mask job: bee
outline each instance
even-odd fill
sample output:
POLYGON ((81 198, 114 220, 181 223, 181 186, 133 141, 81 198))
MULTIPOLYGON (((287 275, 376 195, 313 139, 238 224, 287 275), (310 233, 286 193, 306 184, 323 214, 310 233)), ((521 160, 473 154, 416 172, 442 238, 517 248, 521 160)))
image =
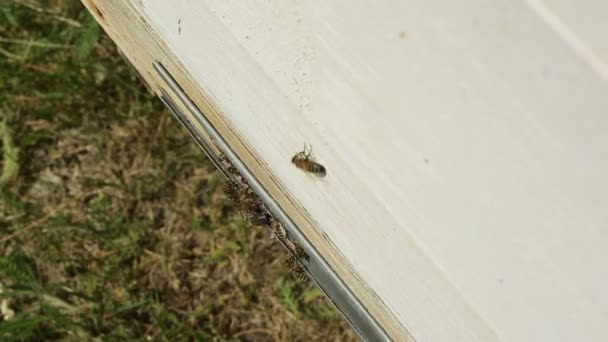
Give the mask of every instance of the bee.
POLYGON ((259 202, 260 201, 257 196, 250 188, 246 182, 245 182, 243 186, 243 189, 241 195, 244 200, 246 199, 246 200, 259 202))
MULTIPOLYGON (((271 216, 265 206, 261 202, 255 195, 251 196, 244 195, 241 201, 241 210, 246 219, 250 221, 253 225, 258 226, 269 226, 271 223, 271 216)), ((246 191, 242 192, 246 194, 246 191)))
POLYGON ((312 147, 308 151, 305 144, 303 151, 299 152, 292 157, 292 163, 297 167, 303 170, 314 174, 323 178, 326 174, 326 168, 322 165, 312 160, 312 147))
POLYGON ((290 273, 296 278, 300 280, 306 280, 308 279, 307 274, 307 272, 304 267, 303 267, 299 264, 297 259, 295 256, 291 255, 286 259, 286 265, 288 268, 290 273))
POLYGON ((240 175, 237 169, 232 165, 228 159, 224 154, 220 154, 219 158, 223 165, 227 173, 234 176, 239 175, 240 177, 240 175))
POLYGON ((307 280, 308 278, 307 271, 301 266, 300 265, 296 265, 295 267, 291 269, 291 272, 293 276, 302 281, 307 280))
POLYGON ((288 238, 287 238, 283 240, 290 253, 290 258, 297 260, 304 265, 308 266, 310 261, 310 257, 309 256, 301 246, 299 243, 292 241, 292 239, 288 238))
POLYGON ((257 206, 255 210, 245 210, 245 216, 253 226, 269 226, 271 223, 271 217, 263 207, 257 206))
POLYGON ((287 248, 289 252, 293 254, 294 249, 295 251, 296 245, 290 240, 292 239, 287 238, 283 240, 282 240, 287 248))
POLYGON ((288 268, 291 269, 297 266, 297 260, 294 256, 290 254, 286 260, 285 258, 285 263, 288 268))
POLYGON ((241 191, 237 183, 229 179, 225 181, 224 187, 224 191, 227 197, 238 205, 240 202, 240 193, 241 191))
POLYGON ((287 232, 283 226, 275 219, 274 219, 270 222, 271 224, 270 225, 272 232, 278 239, 283 240, 287 237, 287 232))
POLYGON ((304 250, 298 243, 294 243, 293 255, 301 262, 307 265, 308 265, 310 259, 308 255, 304 250))

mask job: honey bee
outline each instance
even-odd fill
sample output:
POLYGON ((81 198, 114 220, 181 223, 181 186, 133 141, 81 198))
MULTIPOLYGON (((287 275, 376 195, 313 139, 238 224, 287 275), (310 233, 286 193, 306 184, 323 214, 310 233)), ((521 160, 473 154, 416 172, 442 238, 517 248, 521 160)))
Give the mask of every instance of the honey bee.
POLYGON ((306 271, 302 266, 298 265, 291 269, 292 276, 293 275, 298 279, 303 281, 308 279, 308 276, 306 271))
POLYGON ((258 226, 269 226, 271 223, 271 216, 265 207, 261 202, 255 195, 251 196, 247 196, 245 190, 243 197, 241 201, 241 210, 246 219, 250 221, 253 225, 258 226))
POLYGON ((321 177, 324 177, 326 174, 326 170, 324 166, 312 160, 312 151, 311 147, 308 151, 305 144, 303 151, 299 152, 292 157, 292 162, 297 167, 305 171, 312 173, 321 177))
POLYGON ((290 273, 296 278, 300 280, 306 280, 308 279, 307 274, 307 272, 304 267, 303 267, 299 264, 297 259, 295 256, 291 255, 286 259, 286 265, 288 268, 290 273))
POLYGON ((296 245, 290 240, 292 239, 287 238, 287 239, 282 240, 289 251, 293 254, 294 249, 295 251, 296 245))
POLYGON ((223 165, 226 171, 229 175, 234 175, 232 176, 239 175, 238 170, 232 165, 228 159, 224 154, 220 154, 219 158, 223 165))
MULTIPOLYGON (((262 211, 245 211, 245 216, 253 226, 267 226, 271 224, 271 216, 264 210, 262 211)), ((262 207, 257 207, 260 208, 262 207)))
POLYGON ((239 187, 237 183, 229 179, 225 181, 224 187, 224 191, 227 197, 231 200, 238 204, 240 202, 240 198, 239 197, 240 191, 239 187))
POLYGON ((304 250, 298 243, 294 243, 294 246, 293 255, 301 262, 307 265, 308 265, 310 259, 308 255, 304 250))
POLYGON ((294 256, 290 254, 286 260, 285 261, 286 266, 290 269, 291 269, 297 265, 297 260, 294 256))
POLYGON ((272 232, 278 239, 283 240, 287 237, 287 232, 285 228, 275 219, 273 219, 270 223, 270 225, 272 232))

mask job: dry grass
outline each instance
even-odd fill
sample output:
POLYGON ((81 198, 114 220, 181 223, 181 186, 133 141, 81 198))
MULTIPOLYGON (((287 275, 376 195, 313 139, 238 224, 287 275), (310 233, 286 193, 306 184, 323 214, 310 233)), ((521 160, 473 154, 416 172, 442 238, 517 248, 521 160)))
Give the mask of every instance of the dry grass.
POLYGON ((290 276, 282 263, 286 256, 264 229, 248 227, 222 192, 222 179, 187 135, 155 98, 148 94, 131 69, 120 58, 114 46, 77 1, 0 1, 0 156, 0 340, 236 340, 255 341, 354 340, 354 334, 315 288, 290 276))

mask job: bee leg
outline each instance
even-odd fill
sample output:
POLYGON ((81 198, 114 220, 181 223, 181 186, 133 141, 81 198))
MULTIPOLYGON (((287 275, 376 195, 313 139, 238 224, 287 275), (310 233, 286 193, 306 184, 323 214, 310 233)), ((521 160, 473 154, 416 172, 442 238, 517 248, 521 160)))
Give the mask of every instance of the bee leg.
POLYGON ((305 143, 304 142, 303 149, 300 153, 300 154, 303 158, 307 158, 307 152, 306 154, 307 148, 307 144, 305 143))
POLYGON ((312 146, 310 145, 308 145, 308 153, 306 152, 307 148, 306 149, 307 145, 305 142, 304 146, 303 155, 305 159, 311 159, 312 155, 312 146))

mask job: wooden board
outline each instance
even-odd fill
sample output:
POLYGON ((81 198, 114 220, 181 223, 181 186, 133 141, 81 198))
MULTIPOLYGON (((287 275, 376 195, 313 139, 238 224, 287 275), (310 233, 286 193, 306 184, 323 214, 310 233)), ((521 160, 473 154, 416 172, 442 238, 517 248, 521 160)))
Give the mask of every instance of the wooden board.
POLYGON ((608 3, 599 1, 492 1, 430 2, 418 0, 334 1, 119 0, 83 1, 155 90, 161 89, 152 67, 152 60, 161 60, 243 160, 388 333, 396 340, 441 341, 505 341, 608 340, 608 269, 605 264, 608 241, 608 44, 605 38, 608 3), (297 170, 289 160, 306 142, 312 146, 316 160, 328 167, 327 177, 320 179, 297 170))

